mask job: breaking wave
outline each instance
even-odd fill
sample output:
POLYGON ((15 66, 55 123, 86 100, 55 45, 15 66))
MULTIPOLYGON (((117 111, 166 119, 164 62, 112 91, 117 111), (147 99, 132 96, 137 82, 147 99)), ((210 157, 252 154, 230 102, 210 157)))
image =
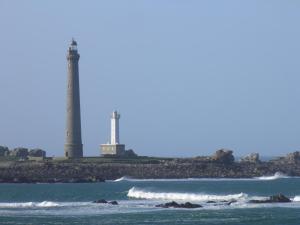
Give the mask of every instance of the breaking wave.
POLYGON ((291 200, 295 202, 300 202, 300 196, 296 196, 291 200))
POLYGON ((195 181, 204 179, 202 178, 190 178, 174 179, 171 178, 167 179, 139 179, 133 178, 126 176, 124 176, 122 177, 112 181, 114 182, 127 181, 132 182, 136 182, 153 181, 161 181, 165 182, 176 181, 195 181))
POLYGON ((54 215, 56 216, 60 215, 65 216, 79 216, 112 214, 148 212, 156 210, 164 210, 161 208, 157 208, 156 205, 160 204, 164 201, 188 202, 196 202, 201 204, 203 207, 198 210, 204 209, 211 210, 222 210, 228 208, 248 208, 277 207, 300 208, 300 195, 290 199, 294 202, 288 203, 254 204, 247 202, 251 199, 264 199, 267 197, 255 196, 248 197, 248 195, 243 193, 226 195, 219 195, 199 193, 180 193, 172 192, 168 193, 160 192, 151 192, 133 187, 128 191, 128 196, 134 199, 118 200, 119 205, 103 204, 97 204, 90 202, 53 202, 49 201, 39 202, 30 202, 0 203, 0 216, 21 216, 25 215, 38 216, 50 216, 54 215), (209 203, 208 201, 213 201, 213 203, 209 203))
POLYGON ((42 202, 33 202, 15 203, 0 203, 0 208, 48 208, 61 206, 58 203, 49 201, 44 201, 42 202))
POLYGON ((246 181, 255 180, 252 178, 177 178, 179 179, 173 178, 165 178, 147 179, 141 179, 131 178, 127 176, 124 176, 122 177, 112 181, 113 182, 119 182, 123 181, 132 182, 178 182, 176 181, 180 182, 199 181, 236 181, 234 180, 246 181))
POLYGON ((265 176, 259 177, 256 179, 263 180, 273 180, 285 178, 289 178, 290 177, 280 172, 276 172, 273 176, 265 176))
POLYGON ((273 180, 285 178, 300 178, 298 177, 291 177, 284 174, 280 172, 276 172, 274 175, 270 176, 265 176, 250 178, 190 178, 172 179, 173 178, 165 179, 139 179, 133 178, 126 176, 124 176, 115 180, 112 181, 115 182, 119 182, 123 181, 132 182, 160 182, 158 181, 164 182, 177 181, 181 182, 190 181, 250 181, 265 180, 265 181, 269 180, 273 180))
POLYGON ((124 176, 115 180, 112 181, 116 182, 123 181, 128 181, 132 179, 126 176, 124 176))
POLYGON ((220 201, 241 200, 245 199, 249 196, 248 195, 243 193, 226 195, 212 195, 196 193, 188 193, 166 192, 154 192, 144 191, 144 190, 133 187, 128 191, 127 197, 142 199, 164 200, 171 200, 192 201, 208 201, 213 200, 220 201))

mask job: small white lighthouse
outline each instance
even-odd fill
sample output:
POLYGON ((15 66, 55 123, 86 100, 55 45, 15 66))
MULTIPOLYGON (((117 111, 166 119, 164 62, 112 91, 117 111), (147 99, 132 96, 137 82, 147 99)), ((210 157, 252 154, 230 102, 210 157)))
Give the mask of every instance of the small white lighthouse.
POLYGON ((114 111, 113 112, 111 118, 111 143, 109 144, 117 144, 121 143, 119 141, 119 123, 120 115, 116 110, 114 111))
POLYGON ((101 145, 101 155, 106 156, 120 156, 124 155, 125 151, 125 146, 124 144, 120 144, 119 133, 119 123, 120 115, 115 109, 111 115, 111 132, 110 143, 101 145))

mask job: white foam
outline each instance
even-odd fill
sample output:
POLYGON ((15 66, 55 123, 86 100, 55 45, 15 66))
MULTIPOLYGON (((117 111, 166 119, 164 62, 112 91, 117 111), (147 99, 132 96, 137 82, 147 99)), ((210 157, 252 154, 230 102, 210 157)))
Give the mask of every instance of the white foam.
POLYGON ((125 181, 132 180, 128 177, 124 176, 115 180, 112 181, 116 182, 125 181))
POLYGON ((57 215, 66 216, 79 216, 112 214, 127 213, 132 213, 147 212, 159 210, 164 210, 166 209, 154 207, 155 205, 163 203, 166 197, 171 197, 172 199, 165 200, 167 201, 173 200, 173 196, 169 194, 175 194, 174 200, 178 202, 195 201, 204 207, 194 210, 221 210, 231 208, 254 208, 277 207, 296 208, 300 208, 299 196, 295 196, 292 203, 277 203, 255 204, 247 202, 251 199, 265 199, 268 197, 256 196, 247 197, 247 195, 242 193, 238 194, 224 195, 210 195, 199 193, 161 193, 144 191, 136 188, 132 188, 129 194, 137 195, 138 191, 143 193, 138 196, 145 198, 145 193, 148 193, 148 199, 142 199, 138 198, 136 199, 118 200, 119 205, 103 204, 97 204, 90 202, 51 202, 47 201, 43 202, 25 202, 21 203, 17 202, 13 203, 0 203, 0 216, 29 216, 27 215, 36 216, 59 216, 57 215), (238 201, 229 205, 222 201, 229 201, 234 199, 238 201), (158 194, 163 194, 164 199, 158 198, 158 194), (209 200, 217 202, 213 204, 205 202, 209 200), (150 199, 151 195, 154 195, 154 199, 150 199))
POLYGON ((131 182, 170 182, 175 181, 181 182, 200 181, 254 181, 261 180, 263 181, 280 179, 285 178, 300 178, 300 177, 291 177, 284 174, 280 172, 276 172, 274 175, 270 176, 265 176, 250 178, 188 178, 174 179, 170 178, 166 179, 139 179, 133 178, 126 176, 124 176, 115 180, 112 181, 115 182, 120 182, 124 181, 131 182))
POLYGON ((300 196, 296 196, 291 200, 295 202, 300 202, 300 196))
POLYGON ((289 178, 290 177, 280 172, 276 172, 273 176, 267 176, 257 177, 257 179, 262 180, 273 180, 285 178, 289 178))
POLYGON ((147 182, 156 181, 154 182, 159 181, 167 182, 174 181, 187 181, 194 180, 193 178, 189 178, 177 179, 139 179, 133 178, 126 176, 124 176, 115 180, 112 181, 115 182, 125 181, 132 182, 147 182))
POLYGON ((59 206, 59 204, 54 202, 48 201, 44 201, 40 203, 37 203, 36 206, 39 207, 55 207, 59 206))
POLYGON ((112 182, 119 182, 123 181, 132 182, 178 182, 176 181, 180 182, 199 181, 232 181, 237 180, 244 181, 248 181, 255 180, 252 178, 183 178, 177 179, 169 178, 163 179, 165 178, 149 179, 139 179, 131 178, 127 176, 124 176, 115 180, 112 180, 112 182))
POLYGON ((59 206, 59 204, 54 202, 48 201, 44 201, 42 202, 33 202, 15 203, 0 203, 0 208, 46 208, 55 207, 59 206))
POLYGON ((214 195, 195 193, 187 193, 167 192, 152 192, 146 191, 132 187, 128 192, 127 196, 133 198, 143 199, 166 200, 171 200, 192 201, 204 201, 215 200, 220 201, 224 200, 228 201, 232 200, 245 199, 247 198, 247 194, 241 193, 237 194, 223 195, 214 195))
POLYGON ((147 182, 156 181, 154 182, 159 181, 167 182, 174 181, 187 181, 198 180, 196 177, 195 179, 191 178, 175 179, 139 179, 131 178, 127 176, 124 176, 115 180, 112 181, 115 182, 125 181, 132 182, 147 182))

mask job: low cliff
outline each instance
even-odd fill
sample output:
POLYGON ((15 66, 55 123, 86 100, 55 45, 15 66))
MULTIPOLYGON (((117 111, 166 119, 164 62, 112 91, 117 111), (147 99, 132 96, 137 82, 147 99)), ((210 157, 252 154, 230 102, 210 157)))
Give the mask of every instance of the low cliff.
POLYGON ((276 172, 281 172, 290 176, 300 176, 300 162, 297 160, 286 158, 265 162, 258 161, 254 163, 246 161, 236 162, 226 155, 229 161, 220 160, 216 157, 201 157, 181 159, 162 159, 143 157, 130 159, 98 158, 85 158, 74 160, 55 160, 33 161, 0 161, 0 182, 28 183, 41 182, 98 182, 106 180, 113 180, 125 176, 136 178, 229 178, 245 178, 272 175, 276 172))

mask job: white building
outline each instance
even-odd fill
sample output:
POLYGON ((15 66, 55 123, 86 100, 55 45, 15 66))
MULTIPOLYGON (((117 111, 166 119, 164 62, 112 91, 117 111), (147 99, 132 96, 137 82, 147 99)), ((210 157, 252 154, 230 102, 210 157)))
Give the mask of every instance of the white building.
POLYGON ((120 113, 119 115, 117 111, 115 111, 112 113, 111 120, 111 140, 110 144, 119 144, 119 125, 120 113))
POLYGON ((125 152, 125 146, 124 144, 120 144, 119 133, 119 123, 120 115, 117 111, 113 111, 112 115, 111 116, 111 132, 110 143, 101 145, 101 155, 106 156, 119 156, 124 154, 125 152))

